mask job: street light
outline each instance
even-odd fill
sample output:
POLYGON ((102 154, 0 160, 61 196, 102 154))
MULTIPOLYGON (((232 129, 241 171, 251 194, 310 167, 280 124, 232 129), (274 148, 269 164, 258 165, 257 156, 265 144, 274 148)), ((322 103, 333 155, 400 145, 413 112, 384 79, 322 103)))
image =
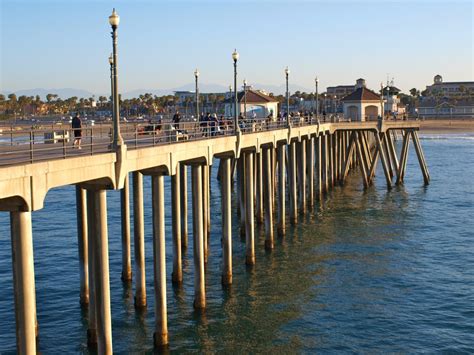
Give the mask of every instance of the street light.
POLYGON ((337 97, 338 96, 334 95, 334 113, 337 113, 337 97))
POLYGON ((289 109, 289 87, 288 83, 290 70, 289 69, 287 65, 285 69, 286 83, 286 90, 287 108, 287 124, 288 128, 290 126, 289 109))
POLYGON ((200 74, 197 68, 196 68, 194 72, 195 80, 195 92, 196 110, 196 118, 199 122, 200 115, 199 117, 199 97, 198 80, 199 74, 200 74))
MULTIPOLYGON (((111 65, 112 67, 112 86, 113 108, 113 123, 114 127, 113 140, 113 148, 116 149, 123 144, 123 140, 120 131, 120 127, 119 120, 120 122, 119 107, 118 85, 117 62, 117 30, 120 20, 120 18, 114 8, 112 13, 109 17, 109 23, 112 27, 113 51, 113 57, 111 65)), ((110 57, 109 62, 110 64, 110 57)))
POLYGON ((246 109, 247 102, 246 98, 247 82, 245 78, 243 82, 244 86, 244 115, 246 120, 247 116, 247 107, 246 109))
POLYGON ((237 107, 238 103, 237 92, 237 62, 239 58, 239 53, 238 53, 235 48, 233 54, 232 52, 232 57, 234 64, 234 81, 235 99, 234 116, 234 120, 235 128, 236 132, 240 132, 240 128, 238 124, 238 116, 237 111, 238 113, 237 107))
POLYGON ((315 90, 316 100, 316 117, 318 117, 319 109, 318 91, 318 88, 319 80, 317 76, 316 75, 315 82, 315 88, 316 92, 315 90))

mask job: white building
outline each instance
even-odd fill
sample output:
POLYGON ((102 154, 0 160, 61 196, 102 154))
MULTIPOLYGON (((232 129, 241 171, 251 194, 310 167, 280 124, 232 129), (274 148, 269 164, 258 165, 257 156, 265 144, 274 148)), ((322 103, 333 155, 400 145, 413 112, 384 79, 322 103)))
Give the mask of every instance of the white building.
MULTIPOLYGON (((244 95, 244 91, 238 92, 237 100, 238 99, 237 113, 239 116, 241 112, 244 116, 246 106, 247 117, 252 118, 250 117, 264 118, 268 117, 270 114, 276 117, 278 113, 278 101, 272 97, 268 96, 264 91, 258 90, 247 89, 246 95, 244 95)), ((228 117, 234 116, 234 97, 233 97, 225 101, 225 115, 228 117)))
POLYGON ((349 118, 353 121, 358 121, 375 120, 380 115, 381 107, 381 97, 373 91, 366 88, 364 79, 357 79, 356 90, 352 93, 342 98, 343 107, 343 111, 346 118, 349 118))

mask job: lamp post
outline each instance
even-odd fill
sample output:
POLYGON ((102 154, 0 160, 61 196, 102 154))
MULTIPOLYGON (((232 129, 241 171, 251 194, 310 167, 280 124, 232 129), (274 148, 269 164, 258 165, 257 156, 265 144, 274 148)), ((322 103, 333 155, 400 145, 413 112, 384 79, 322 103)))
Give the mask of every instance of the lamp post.
POLYGON ((334 95, 334 113, 337 113, 337 95, 334 95))
POLYGON ((233 110, 232 105, 232 85, 229 85, 229 104, 230 102, 229 107, 230 105, 229 113, 228 117, 231 117, 232 115, 233 110))
POLYGON ((381 110, 380 119, 383 120, 384 114, 383 96, 383 83, 381 81, 381 89, 380 93, 381 91, 380 100, 381 110))
POLYGON ((110 71, 111 89, 111 106, 112 118, 113 122, 115 122, 114 117, 114 112, 113 108, 114 104, 114 89, 113 70, 113 56, 111 53, 108 59, 110 66, 110 71))
POLYGON ((240 132, 240 128, 238 122, 238 112, 237 107, 238 103, 237 92, 237 62, 239 58, 239 53, 238 53, 235 48, 233 54, 232 52, 232 57, 234 64, 234 81, 235 99, 234 116, 234 120, 235 128, 236 132, 240 132))
POLYGON ((287 124, 288 128, 290 126, 289 109, 289 87, 288 82, 289 84, 289 75, 290 71, 288 67, 288 65, 285 69, 286 83, 286 92, 287 110, 287 124))
POLYGON ((123 140, 120 133, 120 129, 119 100, 118 92, 117 57, 117 30, 120 20, 120 18, 114 8, 112 13, 109 17, 109 23, 112 28, 113 50, 113 61, 112 65, 113 67, 112 73, 113 81, 112 79, 113 85, 112 95, 113 99, 113 122, 114 126, 113 141, 113 148, 117 148, 123 144, 123 140))
POLYGON ((247 102, 246 98, 247 82, 245 78, 243 82, 244 86, 244 114, 246 120, 247 117, 247 102))
POLYGON ((323 109, 326 113, 327 109, 327 98, 326 100, 327 95, 328 94, 324 93, 323 108, 323 109))
POLYGON ((391 111, 391 109, 389 110, 390 106, 389 105, 389 93, 390 89, 389 85, 387 85, 386 90, 387 94, 386 98, 387 102, 387 109, 388 109, 387 111, 391 111))
POLYGON ((198 81, 199 73, 198 69, 195 69, 194 73, 195 79, 195 92, 196 110, 196 118, 199 122, 200 117, 199 114, 199 94, 198 81))
POLYGON ((317 76, 316 75, 315 82, 315 88, 316 104, 316 117, 318 117, 319 109, 319 105, 318 92, 318 88, 319 80, 317 76))

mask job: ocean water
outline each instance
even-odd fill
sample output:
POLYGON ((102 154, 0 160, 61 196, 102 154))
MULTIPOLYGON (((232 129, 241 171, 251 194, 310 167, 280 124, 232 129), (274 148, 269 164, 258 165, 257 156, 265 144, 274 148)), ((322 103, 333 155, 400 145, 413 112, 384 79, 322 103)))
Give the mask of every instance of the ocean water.
MULTIPOLYGON (((184 285, 175 289, 168 280, 168 318, 170 350, 177 352, 297 353, 328 352, 354 353, 421 352, 473 353, 474 346, 474 134, 438 134, 422 136, 422 143, 432 180, 425 188, 414 150, 411 145, 404 185, 387 191, 382 171, 378 171, 374 186, 364 191, 359 172, 350 173, 347 185, 332 190, 312 213, 300 218, 298 226, 289 228, 284 239, 276 238, 274 252, 265 252, 263 227, 258 227, 256 234, 256 266, 249 269, 244 264, 244 245, 234 225, 233 249, 234 284, 228 291, 221 288, 220 205, 219 187, 215 179, 217 160, 214 167, 211 194, 212 213, 211 248, 206 274, 207 306, 205 313, 195 313, 192 306, 193 288, 192 238, 184 259, 184 285)), ((79 303, 79 277, 74 188, 70 186, 49 191, 44 209, 33 213, 33 228, 37 307, 40 336, 39 349, 42 353, 86 353, 87 312, 81 310, 79 303)), ((145 178, 145 236, 148 310, 136 313, 133 304, 133 286, 125 287, 120 280, 121 262, 119 192, 108 191, 108 212, 111 298, 114 352, 153 352, 153 327, 154 315, 152 262, 150 180, 145 178)), ((8 213, 0 213, 0 353, 15 353, 15 321, 13 301, 9 223, 8 213)), ((167 275, 171 274, 171 219, 167 210, 167 275)), ((170 198, 169 178, 166 178, 168 204, 170 198)), ((234 197, 234 213, 237 205, 234 197)))

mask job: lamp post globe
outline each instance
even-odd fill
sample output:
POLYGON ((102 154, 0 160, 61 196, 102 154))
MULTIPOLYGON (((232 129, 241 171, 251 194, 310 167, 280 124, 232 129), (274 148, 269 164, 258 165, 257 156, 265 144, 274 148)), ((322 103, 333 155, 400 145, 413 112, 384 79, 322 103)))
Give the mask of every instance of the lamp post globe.
POLYGON ((123 144, 123 140, 120 131, 120 115, 118 91, 118 76, 117 63, 118 59, 117 52, 117 30, 120 20, 120 18, 114 8, 112 13, 109 17, 109 24, 111 25, 112 29, 113 51, 112 58, 109 57, 109 62, 111 66, 112 86, 113 108, 113 124, 114 128, 113 133, 113 148, 116 149, 123 144))
POLYGON ((112 14, 109 17, 109 24, 113 27, 111 28, 118 27, 118 26, 120 22, 120 17, 117 13, 114 7, 112 14))
POLYGON ((235 105, 234 110, 234 121, 235 129, 236 133, 241 131, 238 122, 238 108, 237 87, 237 62, 239 58, 239 53, 238 53, 235 48, 233 54, 232 52, 232 57, 234 64, 234 102, 235 100, 234 105, 235 105))
POLYGON ((113 64, 113 56, 111 53, 108 59, 110 65, 112 66, 113 64))

